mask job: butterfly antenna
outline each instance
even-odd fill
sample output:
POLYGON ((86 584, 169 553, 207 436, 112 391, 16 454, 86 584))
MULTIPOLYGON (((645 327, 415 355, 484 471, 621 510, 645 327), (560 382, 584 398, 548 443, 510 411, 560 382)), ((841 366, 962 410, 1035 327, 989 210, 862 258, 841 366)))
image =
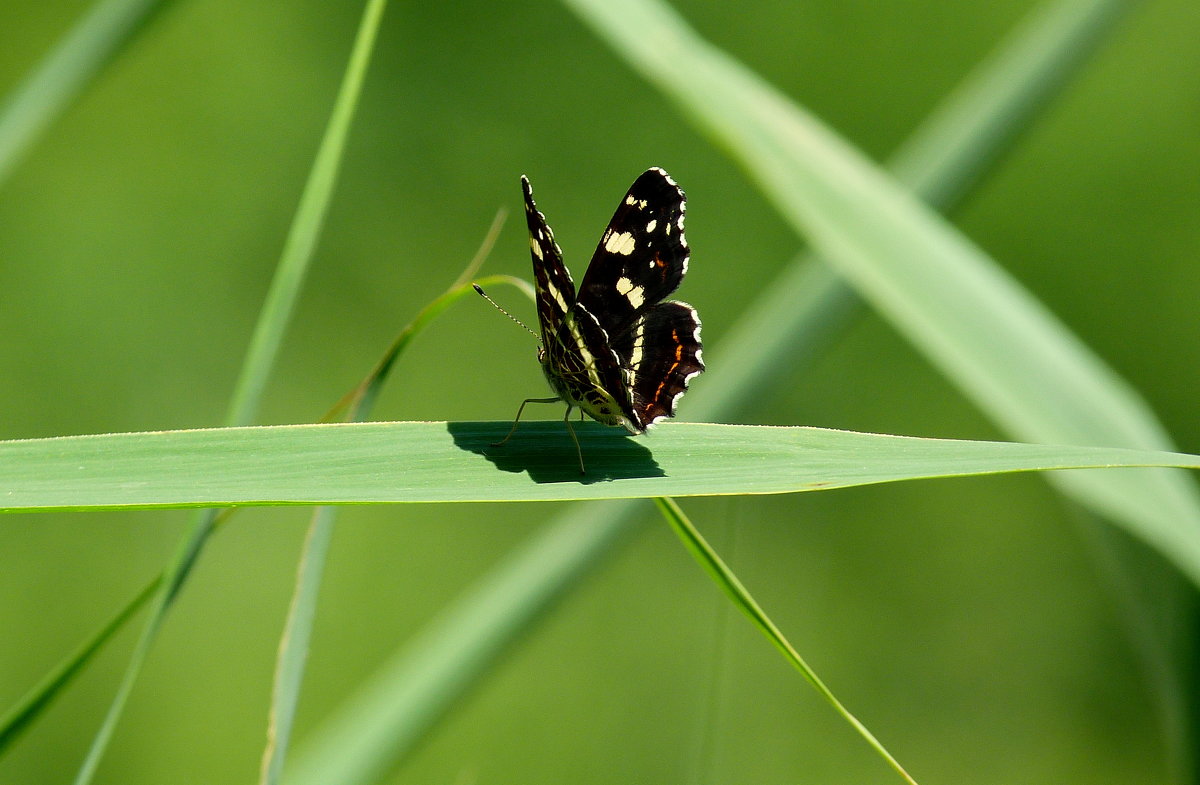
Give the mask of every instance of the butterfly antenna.
POLYGON ((533 335, 540 343, 541 339, 540 336, 519 319, 500 306, 488 295, 484 291, 478 284, 472 284, 475 291, 490 303, 499 311, 511 320, 525 329, 533 335))

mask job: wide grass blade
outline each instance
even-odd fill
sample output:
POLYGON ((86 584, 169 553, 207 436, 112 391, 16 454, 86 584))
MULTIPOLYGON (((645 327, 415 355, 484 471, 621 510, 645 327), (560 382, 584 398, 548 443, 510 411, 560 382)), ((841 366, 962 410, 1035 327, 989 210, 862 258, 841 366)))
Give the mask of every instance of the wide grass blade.
MULTIPOLYGON (((575 426, 589 471, 582 476, 573 462, 574 446, 559 421, 523 423, 509 444, 492 447, 511 427, 507 422, 419 422, 289 425, 100 435, 0 442, 0 511, 133 509, 291 504, 351 504, 393 502, 502 501, 551 501, 671 496, 765 494, 820 490, 901 480, 1071 468, 1167 466, 1197 468, 1197 456, 1131 449, 914 438, 815 428, 676 423, 662 424, 647 438, 635 439, 593 422, 575 426)), ((1105 472, 1102 476, 1134 483, 1151 475, 1147 472, 1105 472)))
MULTIPOLYGON (((881 312, 996 421, 1017 438, 1029 441, 1168 449, 1171 442, 1143 400, 1042 305, 986 255, 843 140, 732 58, 700 38, 673 10, 656 0, 566 0, 615 50, 677 102, 695 122, 735 156, 784 217, 881 312)), ((1137 476, 1066 474, 1051 480, 1077 501, 1122 523, 1139 538, 1156 548, 1200 586, 1200 501, 1194 483, 1177 473, 1155 472, 1137 476)))
MULTIPOLYGON (((1077 70, 1087 56, 1103 41, 1132 2, 1125 0, 1058 0, 1037 7, 982 64, 945 97, 886 165, 895 178, 931 206, 944 211, 954 207, 985 172, 988 165, 1010 146, 1039 110, 1077 70)), ((812 252, 800 255, 768 285, 716 347, 704 355, 721 374, 709 374, 688 398, 687 411, 696 419, 723 419, 727 414, 707 408, 711 405, 736 406, 744 399, 746 378, 766 383, 781 369, 804 363, 826 342, 825 336, 838 334, 862 301, 845 280, 812 252)))
POLYGON ((0 107, 0 186, 20 162, 26 152, 49 126, 103 69, 106 64, 142 29, 153 13, 167 4, 167 0, 101 0, 94 4, 71 30, 12 92, 0 107))

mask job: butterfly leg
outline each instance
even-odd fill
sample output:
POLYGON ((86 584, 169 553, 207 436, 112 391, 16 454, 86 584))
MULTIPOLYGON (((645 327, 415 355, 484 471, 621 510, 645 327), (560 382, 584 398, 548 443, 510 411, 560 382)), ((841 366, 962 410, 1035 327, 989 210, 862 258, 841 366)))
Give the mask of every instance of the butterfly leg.
POLYGON ((570 420, 570 414, 573 407, 569 404, 564 418, 564 422, 572 439, 575 444, 579 461, 581 475, 586 474, 584 463, 582 456, 582 451, 570 420))
MULTIPOLYGON (((511 429, 504 439, 498 442, 492 443, 489 446, 496 447, 503 445, 513 436, 515 432, 525 405, 529 403, 553 403, 562 400, 558 397, 553 397, 549 398, 541 398, 525 399, 520 406, 511 429)), ((569 414, 570 408, 567 409, 569 414)))

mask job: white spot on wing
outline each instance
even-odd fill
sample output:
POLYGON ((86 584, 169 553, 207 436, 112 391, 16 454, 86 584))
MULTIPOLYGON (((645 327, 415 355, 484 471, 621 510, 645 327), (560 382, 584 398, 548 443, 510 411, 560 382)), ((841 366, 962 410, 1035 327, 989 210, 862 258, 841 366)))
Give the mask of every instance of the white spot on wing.
POLYGON ((636 245, 636 241, 632 233, 628 232, 609 232, 605 241, 605 250, 610 253, 624 255, 630 255, 633 251, 636 245))
POLYGON ((645 321, 643 318, 636 326, 632 348, 629 361, 631 371, 639 367, 643 358, 643 349, 645 321))
POLYGON ((653 219, 647 223, 646 228, 646 233, 652 233, 655 229, 657 225, 657 220, 653 219))
POLYGON ((530 244, 531 250, 538 260, 543 260, 543 253, 539 243, 532 237, 530 237, 530 244))
POLYGON ((628 277, 620 277, 616 282, 615 287, 619 294, 626 297, 634 309, 640 308, 645 300, 644 287, 635 285, 628 277))

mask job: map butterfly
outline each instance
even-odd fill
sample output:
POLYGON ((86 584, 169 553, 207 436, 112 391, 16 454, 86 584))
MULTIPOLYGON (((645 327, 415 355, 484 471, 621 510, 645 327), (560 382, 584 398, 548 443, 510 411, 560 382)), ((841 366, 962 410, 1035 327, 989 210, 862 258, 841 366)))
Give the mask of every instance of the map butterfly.
POLYGON ((699 319, 695 309, 683 302, 664 301, 680 284, 687 271, 690 252, 684 234, 685 194, 663 169, 651 168, 638 177, 622 200, 602 236, 577 292, 558 246, 543 214, 536 208, 528 178, 521 178, 536 288, 541 337, 538 359, 555 397, 526 399, 519 408, 513 428, 499 446, 512 437, 526 403, 566 402, 564 420, 579 455, 581 473, 585 472, 582 451, 569 419, 574 408, 605 425, 624 427, 631 434, 641 434, 658 421, 675 415, 676 406, 692 378, 704 371, 699 319))

